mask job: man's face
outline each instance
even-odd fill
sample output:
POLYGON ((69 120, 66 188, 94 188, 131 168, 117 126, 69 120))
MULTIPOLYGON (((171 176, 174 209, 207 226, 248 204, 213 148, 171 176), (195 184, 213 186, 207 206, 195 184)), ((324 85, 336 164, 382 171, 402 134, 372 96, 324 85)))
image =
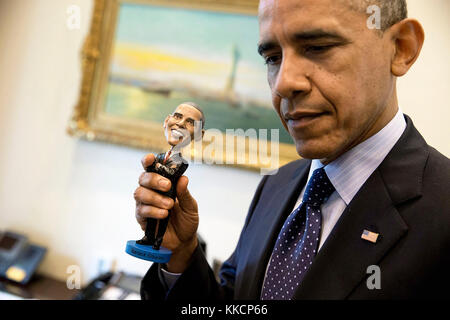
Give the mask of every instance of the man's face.
POLYGON ((171 115, 167 116, 164 122, 165 133, 168 142, 171 146, 175 146, 182 142, 186 136, 190 136, 191 140, 194 138, 194 128, 195 121, 201 121, 201 112, 197 109, 192 106, 185 104, 180 104, 176 109, 171 115))
POLYGON ((395 108, 395 79, 391 73, 391 59, 394 50, 387 31, 382 37, 374 30, 368 29, 366 23, 368 15, 352 10, 348 0, 261 0, 259 12, 260 34, 259 50, 267 64, 268 80, 272 93, 272 102, 283 124, 294 139, 298 153, 305 158, 322 159, 326 162, 333 160, 341 154, 372 135, 384 126, 385 114, 395 108))

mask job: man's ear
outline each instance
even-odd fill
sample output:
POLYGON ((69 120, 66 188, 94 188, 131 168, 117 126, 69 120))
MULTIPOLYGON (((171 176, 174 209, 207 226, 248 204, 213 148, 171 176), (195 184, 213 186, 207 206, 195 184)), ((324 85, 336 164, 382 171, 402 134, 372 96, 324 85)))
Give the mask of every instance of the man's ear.
POLYGON ((393 57, 392 56, 391 70, 393 74, 398 77, 405 75, 417 59, 419 55, 424 42, 424 31, 420 23, 414 19, 405 19, 391 27, 392 41, 394 41, 395 49, 393 57))

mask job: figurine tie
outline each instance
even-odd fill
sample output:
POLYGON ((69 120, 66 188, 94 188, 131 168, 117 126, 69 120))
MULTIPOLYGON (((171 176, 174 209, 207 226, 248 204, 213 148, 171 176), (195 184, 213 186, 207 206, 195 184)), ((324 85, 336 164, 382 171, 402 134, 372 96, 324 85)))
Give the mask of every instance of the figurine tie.
POLYGON ((173 148, 167 153, 167 154, 164 159, 163 164, 167 164, 166 163, 170 156, 173 148))

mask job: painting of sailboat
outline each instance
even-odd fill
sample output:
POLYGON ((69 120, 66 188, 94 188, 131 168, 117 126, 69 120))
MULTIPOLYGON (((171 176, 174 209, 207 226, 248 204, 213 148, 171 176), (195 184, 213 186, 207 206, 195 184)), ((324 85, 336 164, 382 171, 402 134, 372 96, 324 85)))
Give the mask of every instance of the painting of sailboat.
POLYGON ((266 78, 266 68, 261 57, 257 54, 258 30, 257 17, 249 15, 149 5, 126 3, 121 3, 113 45, 105 103, 105 112, 118 116, 157 122, 162 122, 178 103, 185 101, 194 101, 200 105, 207 116, 206 129, 211 128, 222 130, 238 128, 245 129, 280 129, 280 142, 291 144, 292 140, 285 131, 272 107, 270 93, 266 78))

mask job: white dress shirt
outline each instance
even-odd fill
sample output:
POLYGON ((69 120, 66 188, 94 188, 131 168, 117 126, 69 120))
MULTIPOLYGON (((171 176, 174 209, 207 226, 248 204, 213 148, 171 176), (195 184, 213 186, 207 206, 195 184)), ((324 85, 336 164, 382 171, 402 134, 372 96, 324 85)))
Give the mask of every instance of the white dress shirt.
MULTIPOLYGON (((401 111, 399 109, 397 113, 394 117, 384 128, 368 139, 357 145, 324 167, 320 160, 314 159, 311 164, 308 181, 314 170, 323 167, 335 190, 326 202, 321 206, 322 218, 322 224, 319 251, 345 209, 359 190, 369 177, 381 163, 399 139, 406 127, 406 122, 401 111)), ((300 195, 294 208, 296 208, 301 204, 306 185, 305 185, 300 195)))
MULTIPOLYGON (((345 209, 359 190, 369 177, 381 163, 399 139, 406 127, 406 122, 400 109, 394 117, 384 128, 368 139, 357 145, 324 167, 320 160, 316 159, 312 160, 311 166, 309 171, 308 182, 314 170, 323 167, 335 190, 330 196, 326 203, 321 206, 322 218, 322 224, 320 241, 318 250, 320 250, 323 244, 339 219, 345 209)), ((178 278, 180 274, 171 273, 162 269, 164 277, 169 288, 173 285, 178 278)), ((306 185, 305 185, 298 198, 293 211, 301 204, 306 185)))

